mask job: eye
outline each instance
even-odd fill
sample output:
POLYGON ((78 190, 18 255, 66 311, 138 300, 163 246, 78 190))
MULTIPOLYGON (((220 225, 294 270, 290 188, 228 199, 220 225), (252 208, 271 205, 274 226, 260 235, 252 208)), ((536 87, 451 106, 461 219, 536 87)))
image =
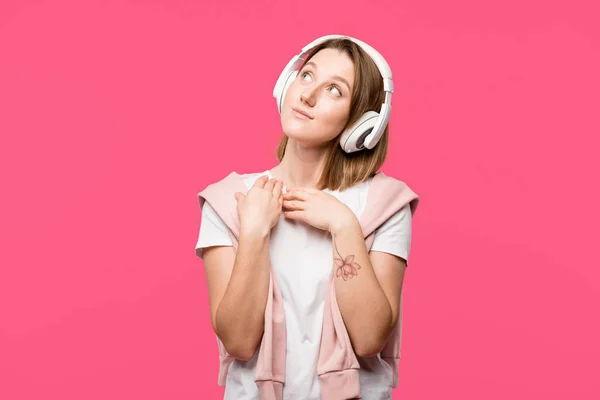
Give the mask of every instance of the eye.
MULTIPOLYGON (((342 96, 342 92, 340 88, 336 85, 331 85, 330 88, 337 90, 338 94, 338 96, 342 96)), ((304 78, 307 74, 308 75, 310 76, 310 73, 306 71, 300 74, 301 79, 304 81, 305 81, 304 78)))
POLYGON ((342 95, 341 90, 335 85, 333 85, 330 87, 337 90, 339 95, 341 96, 342 95))

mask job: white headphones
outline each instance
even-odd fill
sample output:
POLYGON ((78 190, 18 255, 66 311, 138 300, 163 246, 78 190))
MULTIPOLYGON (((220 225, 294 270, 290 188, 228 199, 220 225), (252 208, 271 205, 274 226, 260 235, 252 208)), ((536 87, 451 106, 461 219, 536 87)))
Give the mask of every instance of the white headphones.
POLYGON ((383 134, 389 120, 391 109, 391 100, 393 89, 392 72, 386 60, 373 48, 360 40, 344 35, 327 35, 317 39, 303 48, 300 54, 293 57, 284 69, 278 79, 274 88, 273 95, 277 101, 278 109, 280 113, 287 89, 295 79, 298 73, 297 68, 305 61, 304 57, 315 47, 327 40, 335 38, 343 38, 351 40, 360 46, 373 60, 377 66, 382 76, 385 94, 385 99, 380 112, 370 111, 365 113, 352 125, 347 128, 341 136, 340 145, 345 152, 349 153, 361 150, 365 148, 372 149, 378 142, 383 134))

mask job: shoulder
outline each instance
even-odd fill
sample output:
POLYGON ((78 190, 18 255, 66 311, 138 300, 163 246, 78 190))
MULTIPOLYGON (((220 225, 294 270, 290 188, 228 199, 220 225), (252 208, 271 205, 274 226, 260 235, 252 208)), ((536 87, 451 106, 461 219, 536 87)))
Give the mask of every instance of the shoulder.
POLYGON ((408 187, 407 183, 393 176, 389 175, 382 171, 378 171, 371 179, 371 183, 376 187, 381 186, 381 187, 390 186, 398 189, 408 187))
POLYGON ((250 189, 258 178, 264 175, 268 175, 267 171, 261 171, 263 172, 259 172, 247 173, 239 175, 241 180, 243 181, 247 189, 250 189))
POLYGON ((238 173, 234 171, 220 182, 228 182, 230 183, 234 181, 237 183, 242 182, 248 190, 258 178, 264 175, 268 175, 268 171, 255 172, 245 173, 238 173))
POLYGON ((370 187, 375 191, 379 190, 389 193, 409 195, 411 197, 419 197, 408 185, 405 181, 399 179, 393 176, 389 175, 382 171, 378 171, 372 178, 370 187))
POLYGON ((346 188, 342 191, 334 191, 337 192, 347 194, 360 194, 364 193, 368 191, 373 177, 370 177, 365 180, 361 182, 355 184, 346 188))
POLYGON ((408 185, 403 181, 399 179, 392 176, 388 175, 382 171, 380 171, 369 177, 363 181, 352 186, 345 190, 352 191, 359 191, 370 190, 372 186, 376 189, 379 187, 393 187, 397 188, 408 187, 408 185))
POLYGON ((383 210, 387 210, 383 213, 391 213, 399 210, 409 204, 409 208, 413 216, 420 201, 419 195, 404 181, 380 171, 373 176, 370 183, 367 203, 371 208, 372 212, 379 213, 383 210))
POLYGON ((253 183, 260 175, 260 173, 239 173, 235 171, 231 171, 228 175, 210 183, 202 190, 197 195, 204 197, 221 193, 246 192, 248 188, 247 183, 251 181, 253 183))

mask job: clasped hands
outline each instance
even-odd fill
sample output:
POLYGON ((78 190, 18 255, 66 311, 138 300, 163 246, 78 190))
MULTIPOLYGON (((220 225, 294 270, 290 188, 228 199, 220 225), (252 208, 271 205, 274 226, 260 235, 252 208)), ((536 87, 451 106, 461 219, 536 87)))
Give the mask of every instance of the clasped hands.
POLYGON ((326 192, 312 188, 300 187, 288 187, 287 193, 282 193, 282 182, 274 178, 270 179, 266 176, 260 176, 245 195, 237 191, 235 195, 240 222, 242 231, 259 232, 263 234, 268 234, 270 230, 278 221, 282 212, 287 219, 303 221, 318 229, 334 232, 356 219, 355 214, 343 203, 334 196, 326 192))

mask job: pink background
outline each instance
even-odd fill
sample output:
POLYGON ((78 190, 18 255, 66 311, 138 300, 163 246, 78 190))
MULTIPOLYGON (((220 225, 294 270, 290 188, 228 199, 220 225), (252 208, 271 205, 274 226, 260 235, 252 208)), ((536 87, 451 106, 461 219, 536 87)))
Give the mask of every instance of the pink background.
POLYGON ((217 345, 211 328, 203 264, 194 254, 200 218, 196 193, 231 172, 257 172, 272 167, 281 130, 272 88, 282 68, 304 45, 324 34, 341 33, 362 39, 382 52, 394 71, 395 89, 390 153, 383 171, 404 181, 422 197, 413 225, 413 241, 404 292, 403 343, 397 399, 600 399, 600 266, 598 260, 598 190, 600 31, 594 1, 412 1, 408 2, 286 1, 1 1, 0 6, 0 157, 2 181, 0 285, 0 399, 220 399, 224 390, 217 386, 217 345))

